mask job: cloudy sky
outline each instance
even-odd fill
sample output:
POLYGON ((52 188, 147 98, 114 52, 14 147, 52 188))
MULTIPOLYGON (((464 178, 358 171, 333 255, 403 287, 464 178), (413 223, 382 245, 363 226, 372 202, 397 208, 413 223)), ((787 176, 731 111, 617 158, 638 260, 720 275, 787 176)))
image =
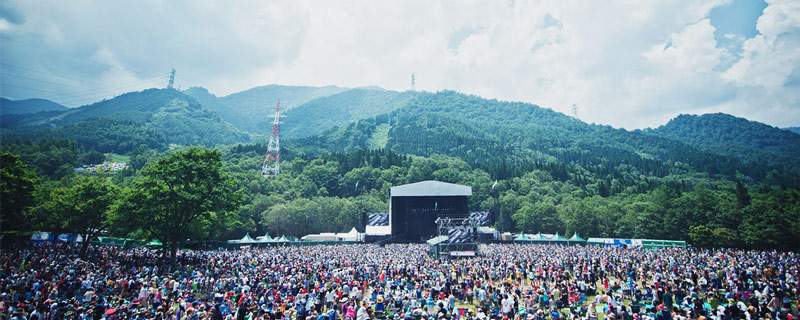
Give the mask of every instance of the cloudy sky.
POLYGON ((69 106, 77 106, 130 91, 166 85, 170 68, 177 69, 176 87, 204 86, 218 97, 266 84, 356 87, 374 85, 393 90, 410 90, 410 73, 416 73, 416 89, 431 91, 447 89, 498 99, 530 102, 592 122, 630 129, 659 126, 680 113, 724 112, 781 127, 800 125, 800 0, 631 1, 627 0, 583 1, 415 1, 159 1, 33 1, 1 0, 0 5, 0 96, 14 99, 38 97, 47 98, 69 106))

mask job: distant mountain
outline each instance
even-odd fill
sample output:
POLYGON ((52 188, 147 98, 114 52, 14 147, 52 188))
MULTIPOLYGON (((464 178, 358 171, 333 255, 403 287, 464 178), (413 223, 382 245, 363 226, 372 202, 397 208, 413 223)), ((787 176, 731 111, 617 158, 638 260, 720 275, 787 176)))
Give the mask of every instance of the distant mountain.
POLYGON ((149 89, 144 91, 127 93, 111 99, 61 112, 45 112, 4 120, 4 127, 9 138, 36 139, 47 137, 69 138, 75 140, 82 149, 104 152, 127 153, 139 147, 162 149, 172 145, 200 145, 211 146, 247 142, 250 136, 236 129, 214 112, 204 108, 193 98, 173 89, 149 89))
POLYGON ((410 92, 400 93, 371 87, 350 90, 325 97, 315 99, 292 109, 287 112, 281 130, 281 135, 288 138, 301 138, 314 135, 334 127, 347 125, 358 120, 369 118, 395 110, 404 106, 414 97, 414 93, 410 92))
MULTIPOLYGON (((587 171, 608 179, 609 184, 626 184, 624 176, 632 174, 661 177, 681 172, 688 174, 695 172, 726 176, 732 179, 740 172, 757 180, 766 178, 768 170, 778 169, 787 172, 784 167, 766 162, 744 162, 730 154, 714 152, 677 139, 664 137, 652 132, 615 129, 608 126, 592 125, 549 109, 526 103, 491 100, 449 91, 435 93, 418 93, 404 105, 390 112, 342 126, 333 128, 315 136, 287 142, 287 147, 299 153, 347 152, 360 149, 383 148, 396 152, 426 156, 438 154, 457 157, 491 172, 503 172, 514 166, 521 169, 541 166, 556 166, 550 172, 559 173, 587 171)), ((777 143, 787 154, 791 139, 777 143)), ((774 178, 790 184, 795 177, 787 175, 774 178)), ((288 130, 288 120, 281 130, 288 130)))
POLYGON ((680 115, 664 125, 648 132, 656 135, 678 141, 682 141, 699 149, 723 155, 734 157, 742 161, 763 164, 772 164, 780 166, 800 164, 800 135, 761 123, 720 113, 700 115, 680 115))
POLYGON ((787 130, 793 132, 797 134, 800 134, 800 127, 787 127, 782 129, 787 130))
POLYGON ((26 114, 47 111, 63 111, 68 109, 67 107, 49 100, 43 99, 12 100, 4 98, 0 98, 0 115, 17 114, 26 114))
POLYGON ((282 110, 289 110, 314 99, 339 93, 349 89, 333 86, 317 87, 295 86, 267 85, 254 88, 222 97, 217 97, 204 88, 195 87, 185 90, 184 93, 194 98, 207 108, 215 112, 239 129, 252 134, 264 134, 271 130, 271 119, 272 109, 280 99, 282 110))

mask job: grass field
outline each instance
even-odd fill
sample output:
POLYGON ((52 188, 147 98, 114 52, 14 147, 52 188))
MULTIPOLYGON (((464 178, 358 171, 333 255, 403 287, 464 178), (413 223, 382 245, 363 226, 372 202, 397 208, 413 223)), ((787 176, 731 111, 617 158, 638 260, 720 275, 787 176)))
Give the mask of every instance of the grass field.
POLYGON ((130 160, 130 156, 117 154, 113 153, 107 153, 105 154, 107 161, 114 162, 128 163, 130 160))

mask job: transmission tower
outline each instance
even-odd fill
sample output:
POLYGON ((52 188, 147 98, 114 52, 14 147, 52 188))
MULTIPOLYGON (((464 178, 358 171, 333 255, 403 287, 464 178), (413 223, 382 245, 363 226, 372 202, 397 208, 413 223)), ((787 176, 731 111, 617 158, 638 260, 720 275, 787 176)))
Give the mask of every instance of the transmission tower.
POLYGON ((176 70, 173 67, 170 75, 169 82, 167 88, 168 89, 172 89, 173 87, 176 70))
POLYGON ((415 75, 413 72, 411 75, 411 90, 414 91, 415 91, 415 75))
POLYGON ((280 104, 279 100, 275 108, 271 108, 276 111, 273 115, 273 125, 272 132, 270 137, 267 151, 262 169, 262 176, 267 177, 277 177, 280 171, 280 144, 279 139, 280 117, 280 104))

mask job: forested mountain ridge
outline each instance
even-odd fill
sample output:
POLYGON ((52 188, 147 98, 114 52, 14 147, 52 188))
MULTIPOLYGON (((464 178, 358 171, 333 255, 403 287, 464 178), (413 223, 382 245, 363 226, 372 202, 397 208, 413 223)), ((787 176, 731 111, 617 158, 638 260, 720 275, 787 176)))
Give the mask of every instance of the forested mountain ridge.
POLYGON ((647 130, 648 133, 675 140, 683 141, 702 150, 737 158, 744 162, 763 163, 789 168, 800 164, 800 135, 761 123, 721 113, 694 115, 679 115, 664 125, 652 130, 647 130))
POLYGON ((797 134, 800 135, 800 127, 786 127, 788 128, 783 128, 783 129, 797 134))
MULTIPOLYGON (((233 178, 244 199, 234 218, 217 221, 208 239, 224 240, 262 232, 300 236, 316 232, 346 231, 359 223, 361 212, 386 212, 389 187, 428 179, 473 186, 474 194, 469 200, 470 210, 490 210, 498 215, 495 225, 500 231, 560 233, 568 235, 692 240, 713 238, 715 242, 701 245, 796 249, 800 235, 800 193, 797 167, 783 167, 725 155, 647 130, 629 131, 591 124, 533 104, 492 100, 454 92, 394 92, 367 88, 349 90, 311 100, 288 111, 281 130, 284 137, 293 130, 339 125, 312 136, 281 141, 281 174, 276 178, 265 179, 260 172, 268 139, 262 135, 252 144, 246 135, 205 106, 218 98, 195 89, 196 99, 174 90, 150 90, 132 93, 77 110, 3 116, 3 143, 0 148, 15 155, 42 179, 37 202, 48 201, 47 190, 74 182, 76 165, 105 159, 98 151, 127 154, 129 167, 110 177, 115 185, 133 191, 148 164, 194 144, 221 149, 223 170, 233 178)), ((787 149, 793 140, 788 140, 777 147, 787 149)))
POLYGON ((138 92, 127 93, 108 100, 60 112, 48 112, 12 117, 3 116, 3 139, 38 139, 54 137, 70 139, 76 141, 80 150, 95 150, 101 152, 127 153, 139 148, 163 149, 171 145, 195 145, 212 146, 248 142, 251 136, 237 130, 212 111, 204 108, 196 100, 173 89, 149 89, 138 92))
POLYGON ((301 86, 265 85, 253 88, 240 92, 221 97, 209 93, 207 89, 199 87, 188 88, 184 93, 197 99, 202 105, 210 110, 214 111, 237 128, 247 133, 262 135, 271 130, 271 119, 272 109, 279 99, 284 112, 314 99, 339 93, 349 89, 333 86, 315 87, 301 86))
POLYGON ((286 114, 286 118, 281 120, 284 122, 281 135, 288 138, 302 138, 315 135, 333 127, 343 126, 355 121, 372 117, 404 107, 416 94, 412 92, 400 92, 374 89, 370 88, 357 88, 332 95, 315 99, 289 110, 286 114))
POLYGON ((795 172, 796 167, 785 168, 762 162, 746 164, 734 157, 720 154, 693 146, 676 139, 661 137, 641 131, 628 131, 607 126, 591 125, 552 110, 525 103, 490 100, 449 91, 434 93, 418 93, 403 107, 392 112, 326 131, 322 134, 292 143, 300 153, 319 154, 332 151, 345 152, 369 148, 384 148, 395 152, 427 156, 438 154, 457 157, 502 177, 509 175, 510 164, 524 163, 529 166, 577 166, 584 170, 602 175, 611 183, 627 174, 662 177, 678 171, 687 172, 704 172, 711 175, 720 175, 733 179, 741 178, 762 181, 772 169, 790 174, 786 176, 770 175, 771 183, 792 183, 794 177, 800 177, 800 172, 795 172))
POLYGON ((52 101, 44 99, 36 99, 12 100, 4 98, 0 98, 0 115, 17 114, 26 114, 47 111, 60 111, 67 110, 67 107, 52 101))

